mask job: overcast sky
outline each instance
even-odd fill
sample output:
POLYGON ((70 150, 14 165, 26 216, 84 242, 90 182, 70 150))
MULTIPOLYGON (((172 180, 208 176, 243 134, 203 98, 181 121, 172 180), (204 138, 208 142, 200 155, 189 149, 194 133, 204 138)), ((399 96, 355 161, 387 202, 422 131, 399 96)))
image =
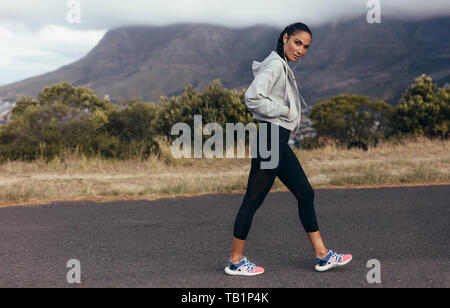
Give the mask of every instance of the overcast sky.
MULTIPOLYGON (((279 27, 280 31, 291 22, 301 21, 311 26, 352 17, 366 18, 366 14, 371 8, 367 6, 368 0, 238 0, 124 0, 1 0, 0 9, 0 85, 4 85, 53 70, 82 58, 96 45, 108 29, 133 24, 164 25, 181 22, 211 23, 234 27, 244 27, 256 24, 264 24, 279 27), (78 3, 80 23, 69 23, 68 16, 76 22, 78 3)), ((381 23, 383 16, 396 17, 406 19, 439 16, 450 16, 450 0, 379 0, 381 11, 381 23)))

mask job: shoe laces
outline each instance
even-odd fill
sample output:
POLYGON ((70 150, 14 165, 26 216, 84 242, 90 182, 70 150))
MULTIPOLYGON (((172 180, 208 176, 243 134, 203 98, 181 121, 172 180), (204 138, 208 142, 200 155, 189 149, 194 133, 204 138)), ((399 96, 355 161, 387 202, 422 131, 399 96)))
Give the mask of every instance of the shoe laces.
POLYGON ((340 261, 343 257, 345 255, 341 254, 337 254, 336 252, 332 251, 332 256, 333 256, 335 257, 337 262, 341 262, 340 261))
POLYGON ((245 258, 245 262, 243 266, 246 266, 247 267, 247 271, 250 271, 254 269, 255 267, 256 269, 256 265, 253 263, 252 263, 245 258))

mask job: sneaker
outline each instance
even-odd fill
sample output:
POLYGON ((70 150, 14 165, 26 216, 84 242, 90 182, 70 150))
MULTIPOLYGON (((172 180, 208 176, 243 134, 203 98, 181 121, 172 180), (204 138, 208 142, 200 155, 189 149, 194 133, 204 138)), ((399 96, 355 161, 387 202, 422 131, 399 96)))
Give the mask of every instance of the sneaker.
POLYGON ((239 264, 235 264, 230 261, 228 261, 228 265, 225 269, 225 273, 229 275, 238 276, 238 275, 243 276, 254 276, 259 275, 264 273, 264 269, 248 261, 248 259, 244 256, 243 256, 239 264))
POLYGON ((336 253, 331 250, 329 250, 327 255, 326 257, 322 259, 320 258, 316 258, 317 262, 316 267, 315 265, 315 270, 321 272, 331 269, 331 268, 345 265, 351 261, 352 259, 352 255, 348 254, 345 255, 336 253))

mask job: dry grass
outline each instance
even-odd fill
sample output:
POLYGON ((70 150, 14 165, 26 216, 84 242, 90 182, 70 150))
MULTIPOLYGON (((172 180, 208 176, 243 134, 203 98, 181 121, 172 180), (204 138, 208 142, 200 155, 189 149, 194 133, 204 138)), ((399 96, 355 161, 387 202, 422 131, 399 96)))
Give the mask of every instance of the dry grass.
MULTIPOLYGON (((146 160, 133 160, 123 161, 94 158, 89 159, 81 155, 68 153, 47 163, 43 159, 33 162, 9 161, 0 165, 0 205, 34 203, 58 200, 90 198, 99 201, 110 198, 124 199, 135 198, 142 199, 153 198, 163 195, 170 196, 182 194, 195 194, 219 192, 245 192, 250 166, 250 158, 236 159, 173 159, 169 147, 166 143, 165 149, 160 158, 152 157, 146 160)), ((329 187, 413 183, 450 183, 450 142, 420 138, 405 141, 401 143, 386 142, 366 152, 358 149, 340 150, 334 145, 315 150, 296 150, 295 152, 313 187, 329 187)), ((277 178, 273 190, 286 190, 284 186, 277 178)))

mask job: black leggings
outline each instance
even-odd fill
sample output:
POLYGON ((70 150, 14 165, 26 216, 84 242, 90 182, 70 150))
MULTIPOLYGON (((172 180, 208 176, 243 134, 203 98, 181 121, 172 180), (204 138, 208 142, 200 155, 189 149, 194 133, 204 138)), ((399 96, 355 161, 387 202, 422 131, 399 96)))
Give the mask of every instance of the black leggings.
MULTIPOLYGON (((290 134, 289 130, 279 126, 278 140, 273 140, 279 143, 279 162, 274 169, 261 169, 261 161, 267 161, 271 158, 261 158, 259 149, 260 139, 259 133, 257 134, 258 156, 252 158, 251 164, 251 168, 248 180, 247 189, 241 206, 237 214, 234 227, 234 237, 241 240, 245 240, 249 232, 253 217, 256 211, 261 205, 272 187, 277 175, 282 183, 294 194, 298 201, 298 213, 303 226, 306 232, 314 232, 318 231, 318 226, 314 206, 314 191, 308 180, 306 175, 296 156, 288 144, 290 134)), ((271 149, 272 136, 270 132, 271 126, 276 124, 260 121, 267 124, 267 148, 271 149)))

